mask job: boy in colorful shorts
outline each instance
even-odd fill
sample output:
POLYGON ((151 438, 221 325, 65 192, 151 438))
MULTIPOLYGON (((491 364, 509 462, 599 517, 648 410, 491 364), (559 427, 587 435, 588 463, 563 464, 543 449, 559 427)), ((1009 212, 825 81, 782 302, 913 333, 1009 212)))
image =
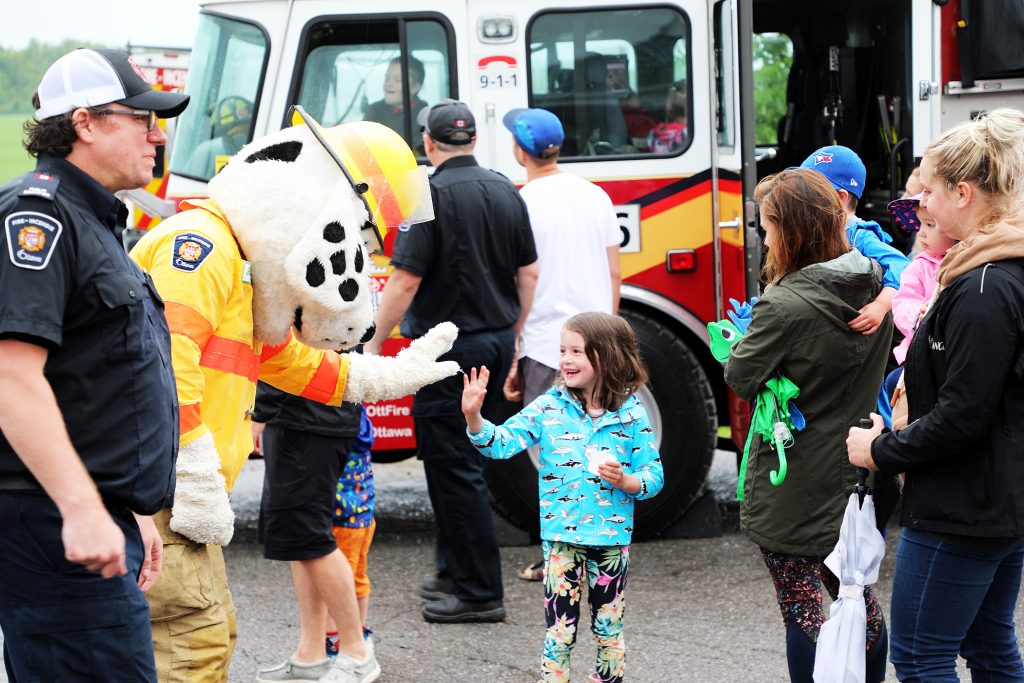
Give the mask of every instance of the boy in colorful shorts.
MULTIPOLYGON (((368 605, 371 586, 367 573, 367 554, 373 538, 376 525, 373 514, 375 497, 371 457, 371 450, 374 440, 373 426, 364 407, 358 435, 353 439, 350 452, 337 483, 333 533, 339 549, 350 563, 354 576, 357 601, 365 638, 373 632, 366 628, 368 605)), ((326 650, 329 657, 337 654, 337 627, 329 617, 326 638, 326 650)))

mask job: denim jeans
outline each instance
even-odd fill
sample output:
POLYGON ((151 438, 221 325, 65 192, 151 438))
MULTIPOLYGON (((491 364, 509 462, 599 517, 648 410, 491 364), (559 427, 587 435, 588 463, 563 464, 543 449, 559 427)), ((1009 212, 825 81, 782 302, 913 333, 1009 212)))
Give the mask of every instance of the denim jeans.
POLYGON ((1024 669, 1015 634, 1014 610, 1021 582, 1024 542, 996 550, 967 548, 918 531, 904 529, 898 547, 892 593, 890 623, 891 628, 890 657, 899 680, 904 682, 957 683, 956 660, 958 653, 966 659, 974 683, 1024 682, 1024 669))

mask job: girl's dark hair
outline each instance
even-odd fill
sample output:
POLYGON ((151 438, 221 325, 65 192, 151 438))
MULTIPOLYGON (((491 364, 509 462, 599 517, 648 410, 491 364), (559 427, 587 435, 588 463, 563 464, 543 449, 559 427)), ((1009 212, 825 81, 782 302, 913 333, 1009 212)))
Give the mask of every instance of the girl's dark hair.
POLYGON ((835 259, 850 250, 845 231, 846 216, 837 193, 823 175, 810 169, 797 168, 783 171, 765 178, 755 187, 755 199, 759 205, 760 213, 776 226, 776 236, 773 243, 769 246, 763 271, 763 275, 768 282, 774 282, 783 276, 807 266, 835 259))
MULTIPOLYGON (((25 122, 23 129, 26 137, 24 145, 30 155, 37 158, 42 154, 65 158, 71 153, 73 144, 77 139, 77 134, 71 122, 72 112, 47 118, 40 121, 33 119, 25 122)), ((39 109, 40 103, 37 92, 32 99, 34 108, 39 109)))
MULTIPOLYGON (((584 339, 586 356, 594 368, 596 380, 592 395, 592 403, 609 411, 618 410, 622 403, 648 381, 648 375, 640 354, 635 335, 629 324, 620 317, 598 312, 586 312, 573 316, 564 327, 581 335, 584 339)), ((583 403, 584 398, 579 390, 570 388, 570 393, 583 403)), ((560 378, 559 382, 564 384, 564 380, 560 378)))

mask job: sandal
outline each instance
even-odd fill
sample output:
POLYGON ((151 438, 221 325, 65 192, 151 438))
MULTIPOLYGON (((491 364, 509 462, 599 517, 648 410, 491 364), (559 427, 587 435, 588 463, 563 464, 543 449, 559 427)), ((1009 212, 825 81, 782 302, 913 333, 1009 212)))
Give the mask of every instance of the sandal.
POLYGON ((544 561, 538 561, 520 570, 517 574, 518 578, 528 581, 542 581, 544 578, 544 561))

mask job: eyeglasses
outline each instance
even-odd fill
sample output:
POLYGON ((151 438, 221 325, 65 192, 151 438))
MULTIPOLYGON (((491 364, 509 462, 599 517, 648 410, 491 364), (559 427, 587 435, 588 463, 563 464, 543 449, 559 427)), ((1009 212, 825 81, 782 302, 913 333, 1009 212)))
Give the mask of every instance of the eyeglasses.
POLYGON ((125 110, 105 108, 97 108, 89 110, 93 113, 99 115, 129 115, 146 124, 147 128, 147 132, 151 132, 157 127, 158 116, 156 112, 151 110, 129 109, 125 110))

